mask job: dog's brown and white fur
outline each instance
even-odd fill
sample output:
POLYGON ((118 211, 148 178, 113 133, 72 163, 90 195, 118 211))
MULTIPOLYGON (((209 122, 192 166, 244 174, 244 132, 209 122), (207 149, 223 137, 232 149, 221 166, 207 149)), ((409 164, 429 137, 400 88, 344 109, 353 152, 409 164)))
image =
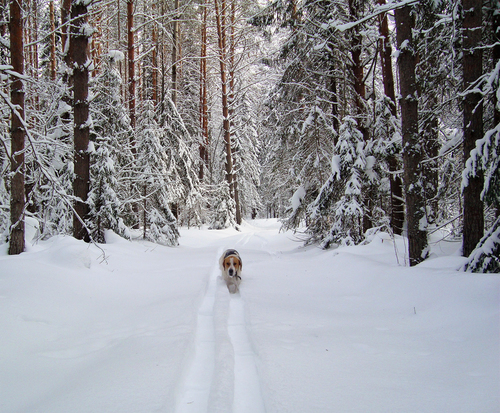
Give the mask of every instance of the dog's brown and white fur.
POLYGON ((235 293, 239 291, 239 286, 241 282, 242 262, 239 254, 236 250, 232 249, 227 249, 222 255, 219 261, 222 274, 227 286, 230 293, 235 293))

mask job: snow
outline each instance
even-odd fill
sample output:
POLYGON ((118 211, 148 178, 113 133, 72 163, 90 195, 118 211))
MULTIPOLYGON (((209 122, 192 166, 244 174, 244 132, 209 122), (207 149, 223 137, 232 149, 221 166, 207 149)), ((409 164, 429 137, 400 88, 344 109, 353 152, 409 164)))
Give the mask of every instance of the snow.
POLYGON ((125 57, 124 53, 118 50, 111 50, 108 52, 108 56, 116 62, 124 61, 125 57))
POLYGON ((342 159, 340 155, 335 154, 332 156, 331 165, 331 169, 332 175, 337 176, 339 180, 340 179, 341 171, 342 159))
POLYGON ((306 195, 306 191, 304 187, 303 186, 299 186, 292 196, 291 201, 293 213, 294 212, 301 206, 303 200, 306 195))
MULTIPOLYGON (((139 240, 130 242, 108 232, 106 245, 89 245, 69 237, 60 236, 33 244, 29 241, 26 254, 7 256, 7 245, 0 245, 0 412, 103 412, 232 412, 236 413, 257 412, 357 412, 361 413, 414 412, 464 413, 500 411, 499 387, 500 379, 500 329, 499 318, 500 276, 491 274, 474 274, 457 271, 465 261, 457 252, 461 244, 431 239, 430 258, 414 268, 405 267, 405 240, 380 233, 373 235, 369 244, 326 251, 313 247, 301 247, 290 233, 279 232, 279 224, 275 219, 245 222, 239 230, 181 229, 180 247, 170 248, 139 240), (244 267, 240 294, 230 295, 219 274, 218 259, 223 249, 236 248, 243 257, 244 267)), ((30 221, 30 239, 36 235, 35 223, 30 221)))

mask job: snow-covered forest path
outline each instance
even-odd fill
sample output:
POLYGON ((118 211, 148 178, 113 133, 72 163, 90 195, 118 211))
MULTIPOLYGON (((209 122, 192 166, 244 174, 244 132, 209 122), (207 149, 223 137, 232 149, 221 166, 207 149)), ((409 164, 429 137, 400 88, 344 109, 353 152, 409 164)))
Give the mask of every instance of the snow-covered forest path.
MULTIPOLYGON (((185 367, 185 375, 181 381, 176 413, 228 412, 239 413, 265 413, 261 391, 261 384, 256 365, 255 354, 249 337, 245 315, 245 302, 239 293, 230 295, 223 284, 218 261, 225 248, 219 247, 213 261, 213 265, 210 271, 205 294, 198 309, 194 344, 185 367)), ((235 248, 244 246, 254 237, 258 236, 254 233, 245 233, 233 240, 231 246, 235 248)))
POLYGON ((291 233, 280 232, 277 220, 246 221, 239 232, 234 229, 215 231, 181 228, 180 247, 169 248, 141 240, 130 242, 110 233, 101 249, 70 237, 57 237, 28 246, 28 251, 18 256, 8 256, 5 244, 0 251, 0 413, 49 413, 379 413, 396 412, 463 413, 500 411, 498 388, 500 381, 500 303, 500 278, 494 274, 470 274, 457 271, 464 259, 455 253, 461 244, 433 241, 430 259, 411 269, 398 264, 404 262, 405 241, 380 232, 368 244, 324 251, 314 246, 302 247, 291 233), (221 277, 217 261, 226 248, 236 248, 244 261, 240 294, 230 295, 221 277))

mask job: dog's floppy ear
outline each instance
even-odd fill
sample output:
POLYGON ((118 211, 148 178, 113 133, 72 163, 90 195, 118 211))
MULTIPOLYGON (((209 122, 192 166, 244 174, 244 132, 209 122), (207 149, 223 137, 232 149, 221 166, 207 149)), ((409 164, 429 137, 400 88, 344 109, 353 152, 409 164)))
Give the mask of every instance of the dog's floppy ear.
POLYGON ((238 257, 238 263, 240 271, 242 270, 242 263, 241 258, 238 257))

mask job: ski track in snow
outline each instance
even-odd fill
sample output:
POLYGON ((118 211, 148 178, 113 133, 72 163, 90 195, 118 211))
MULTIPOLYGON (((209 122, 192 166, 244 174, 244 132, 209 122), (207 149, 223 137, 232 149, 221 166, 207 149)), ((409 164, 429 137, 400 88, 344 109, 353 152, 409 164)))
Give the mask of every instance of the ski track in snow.
POLYGON ((228 325, 228 330, 231 341, 233 345, 235 358, 234 363, 235 384, 234 389, 234 394, 233 413, 263 413, 265 410, 261 392, 260 382, 256 366, 255 354, 252 348, 246 328, 244 302, 239 295, 232 296, 230 302, 228 325))
MULTIPOLYGON (((210 394, 210 390, 215 366, 215 343, 214 314, 215 296, 217 284, 218 265, 211 272, 206 292, 200 307, 198 311, 194 347, 194 357, 192 361, 188 372, 181 387, 182 391, 176 411, 178 413, 200 413, 208 411, 208 402, 210 394)), ((222 250, 218 252, 221 254, 222 250)))
MULTIPOLYGON (((244 301, 239 293, 231 296, 222 282, 218 283, 220 272, 218 260, 224 249, 220 248, 217 253, 216 262, 211 271, 206 292, 198 310, 194 346, 194 354, 186 375, 180 387, 176 413, 210 413, 211 407, 222 406, 233 403, 231 413, 266 413, 261 392, 261 387, 256 365, 256 360, 246 328, 245 309, 244 301), (220 329, 217 325, 221 322, 219 314, 220 308, 225 308, 223 318, 225 337, 221 337, 220 329), (233 371, 229 375, 231 383, 227 382, 228 372, 220 373, 229 366, 233 371), (223 377, 223 383, 213 383, 218 377, 223 377), (224 292, 217 293, 217 288, 224 288, 224 292), (232 400, 227 400, 231 397, 226 391, 233 392, 232 400), (226 387, 225 391, 220 390, 221 385, 226 387)), ((252 236, 248 234, 235 245, 246 244, 252 236)))

